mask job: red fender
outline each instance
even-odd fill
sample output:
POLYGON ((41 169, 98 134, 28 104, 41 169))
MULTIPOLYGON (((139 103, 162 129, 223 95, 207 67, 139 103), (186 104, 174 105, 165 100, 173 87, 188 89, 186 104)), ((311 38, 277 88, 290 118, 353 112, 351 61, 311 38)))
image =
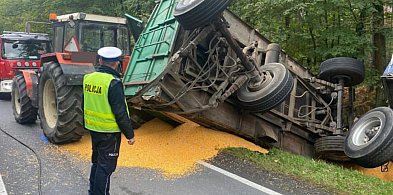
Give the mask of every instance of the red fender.
POLYGON ((36 76, 36 72, 31 70, 24 70, 20 71, 23 73, 24 78, 26 82, 26 86, 27 94, 29 98, 32 98, 33 92, 33 85, 32 76, 36 76))

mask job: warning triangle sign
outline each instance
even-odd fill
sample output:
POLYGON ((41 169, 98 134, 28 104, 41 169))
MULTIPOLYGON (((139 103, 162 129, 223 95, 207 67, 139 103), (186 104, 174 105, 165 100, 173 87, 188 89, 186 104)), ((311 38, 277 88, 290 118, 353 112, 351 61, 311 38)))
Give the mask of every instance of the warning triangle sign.
POLYGON ((64 48, 64 51, 67 52, 79 52, 80 50, 80 48, 78 42, 75 37, 74 35, 66 44, 64 48))

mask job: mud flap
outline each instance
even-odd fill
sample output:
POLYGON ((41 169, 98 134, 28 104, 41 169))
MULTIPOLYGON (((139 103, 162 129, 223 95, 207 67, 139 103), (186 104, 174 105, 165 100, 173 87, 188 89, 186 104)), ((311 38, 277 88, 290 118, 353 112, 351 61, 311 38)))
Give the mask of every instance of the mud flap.
POLYGON ((23 70, 21 71, 26 82, 27 97, 28 96, 32 102, 32 106, 37 108, 38 106, 38 76, 36 72, 35 71, 27 70, 23 70))

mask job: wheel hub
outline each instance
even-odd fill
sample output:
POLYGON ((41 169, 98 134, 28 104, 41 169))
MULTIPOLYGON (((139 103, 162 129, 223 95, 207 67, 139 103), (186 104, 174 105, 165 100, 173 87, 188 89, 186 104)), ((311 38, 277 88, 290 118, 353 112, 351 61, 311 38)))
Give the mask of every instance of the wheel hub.
POLYGON ((57 109, 56 94, 54 84, 52 80, 47 80, 45 83, 43 91, 43 105, 44 117, 45 115, 47 125, 52 129, 55 128, 58 118, 57 113, 57 109))
POLYGON ((354 133, 354 135, 352 139, 353 144, 357 145, 358 146, 362 146, 367 144, 373 141, 376 137, 380 131, 379 131, 381 128, 382 122, 379 118, 375 117, 371 117, 373 118, 370 118, 366 121, 360 126, 358 131, 354 133))
POLYGON ((351 77, 350 77, 346 75, 336 75, 338 76, 334 76, 331 78, 337 82, 340 82, 338 81, 343 80, 344 82, 344 84, 349 83, 351 81, 351 77))
POLYGON ((256 83, 254 79, 251 79, 250 83, 249 81, 247 88, 248 86, 249 91, 255 92, 260 90, 267 86, 271 82, 272 82, 274 76, 269 71, 265 71, 263 72, 262 73, 262 78, 259 82, 258 80, 256 83))
POLYGON ((380 126, 375 126, 377 127, 374 127, 370 129, 366 130, 364 139, 364 143, 368 143, 369 141, 373 139, 380 129, 380 126))

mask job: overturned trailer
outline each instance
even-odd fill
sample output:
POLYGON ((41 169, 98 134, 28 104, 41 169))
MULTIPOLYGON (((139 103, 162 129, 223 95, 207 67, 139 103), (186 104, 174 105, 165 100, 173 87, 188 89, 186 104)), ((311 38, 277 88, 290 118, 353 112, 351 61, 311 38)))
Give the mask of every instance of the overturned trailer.
MULTIPOLYGON (((158 112, 162 114, 175 113, 204 126, 233 133, 263 145, 268 145, 284 149, 299 154, 339 161, 351 160, 344 152, 344 143, 348 128, 351 124, 351 114, 347 121, 343 121, 343 91, 346 86, 353 92, 352 87, 364 81, 364 66, 362 62, 353 58, 341 57, 330 59, 322 63, 318 77, 314 75, 281 50, 280 46, 271 42, 232 13, 226 9, 231 0, 203 0, 191 1, 181 0, 177 3, 173 0, 162 0, 156 7, 135 46, 130 63, 124 77, 125 93, 132 108, 137 110, 158 112)), ((371 162, 370 166, 379 166, 386 162, 385 158, 377 163, 371 162)), ((362 159, 362 165, 366 167, 370 161, 362 159)), ((349 93, 352 101, 354 93, 349 93)))

